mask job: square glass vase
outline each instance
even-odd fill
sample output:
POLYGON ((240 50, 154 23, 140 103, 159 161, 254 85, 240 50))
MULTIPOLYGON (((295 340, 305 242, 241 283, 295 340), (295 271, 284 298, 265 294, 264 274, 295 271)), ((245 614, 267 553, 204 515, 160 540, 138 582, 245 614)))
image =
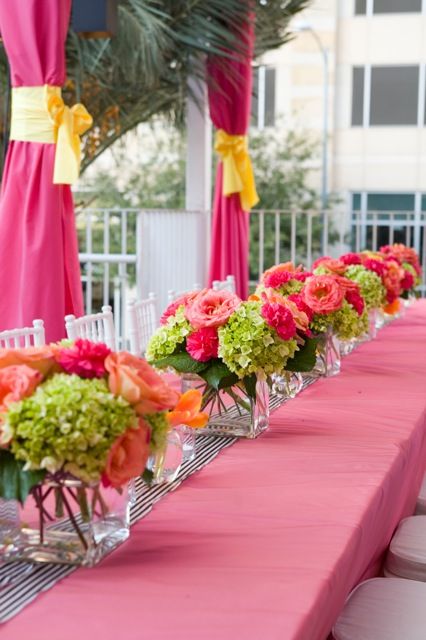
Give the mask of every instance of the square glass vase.
POLYGON ((182 393, 194 387, 203 393, 204 402, 202 410, 210 415, 207 426, 201 429, 197 429, 197 435, 210 435, 226 437, 239 437, 253 439, 257 437, 269 427, 269 387, 266 381, 258 379, 256 383, 256 394, 253 398, 249 396, 241 385, 237 384, 229 388, 217 391, 208 386, 204 380, 195 374, 182 374, 182 393))
POLYGON ((315 367, 312 371, 306 374, 309 377, 330 377, 340 374, 341 365, 340 341, 330 328, 326 332, 316 335, 317 341, 317 354, 315 367))
POLYGON ((21 523, 19 536, 9 543, 5 557, 5 561, 20 561, 36 563, 50 563, 78 565, 89 567, 93 566, 129 537, 130 507, 135 495, 133 482, 127 484, 118 490, 111 487, 106 488, 99 484, 87 484, 71 476, 64 475, 60 477, 50 476, 33 488, 25 503, 21 516, 21 523))

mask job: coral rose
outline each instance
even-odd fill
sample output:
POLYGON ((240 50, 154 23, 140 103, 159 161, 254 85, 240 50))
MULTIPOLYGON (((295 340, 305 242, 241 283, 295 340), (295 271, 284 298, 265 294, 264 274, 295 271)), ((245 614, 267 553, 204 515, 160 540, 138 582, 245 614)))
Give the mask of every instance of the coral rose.
POLYGON ((40 372, 45 377, 54 370, 60 370, 55 360, 55 352, 53 348, 49 346, 42 347, 28 347, 20 349, 0 349, 0 369, 14 365, 26 365, 32 369, 40 372))
POLYGON ((160 319, 160 324, 162 325, 166 324, 168 318, 175 315, 180 306, 185 306, 185 304, 198 294, 198 291, 193 291, 180 296, 175 300, 171 302, 163 313, 160 319))
POLYGON ((202 401, 202 395, 200 391, 195 389, 188 389, 180 398, 174 410, 167 414, 167 420, 171 426, 177 426, 183 424, 193 428, 202 428, 207 424, 209 417, 208 413, 200 412, 202 401))
POLYGON ((299 272, 304 270, 302 264, 297 267, 290 261, 287 262, 278 264, 266 270, 263 274, 260 280, 261 283, 264 283, 267 278, 273 274, 276 274, 282 272, 299 272))
POLYGON ((334 259, 328 256, 326 256, 318 259, 313 263, 312 268, 313 270, 319 267, 325 268, 332 274, 343 275, 347 269, 346 264, 339 259, 334 259))
POLYGON ((72 347, 57 350, 56 357, 58 363, 65 372, 71 374, 75 374, 83 378, 101 378, 106 375, 105 362, 106 357, 112 352, 104 343, 94 343, 85 339, 77 339, 72 347))
POLYGON ((241 303, 241 301, 239 297, 227 290, 217 291, 210 289, 204 289, 185 304, 185 316, 195 330, 207 327, 218 327, 224 325, 241 303))
POLYGON ((31 368, 26 365, 11 365, 0 370, 0 412, 6 411, 8 406, 13 402, 17 402, 33 394, 36 387, 40 384, 43 379, 42 374, 38 371, 31 368))
POLYGON ((188 336, 186 343, 186 349, 193 359, 202 362, 206 362, 213 358, 217 358, 218 354, 219 343, 217 329, 212 327, 207 327, 199 329, 188 336))
POLYGON ((149 455, 150 427, 141 417, 137 429, 132 428, 128 428, 122 435, 117 438, 110 449, 102 479, 103 485, 118 488, 122 486, 132 479, 141 475, 145 469, 149 455))
POLYGON ((323 314, 331 313, 340 309, 344 298, 344 291, 333 276, 314 276, 308 279, 302 292, 303 301, 316 313, 323 314))
POLYGON ((173 408, 178 400, 179 394, 169 386, 159 374, 143 359, 132 355, 126 352, 110 353, 105 362, 105 367, 109 374, 108 382, 110 391, 115 395, 123 397, 133 406, 138 415, 157 412, 173 408))

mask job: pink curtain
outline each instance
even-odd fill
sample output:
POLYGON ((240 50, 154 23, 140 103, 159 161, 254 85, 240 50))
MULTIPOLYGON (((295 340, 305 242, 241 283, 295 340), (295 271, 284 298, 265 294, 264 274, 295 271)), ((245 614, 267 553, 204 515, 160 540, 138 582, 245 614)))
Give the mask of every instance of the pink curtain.
MULTIPOLYGON (((235 275, 237 293, 244 299, 248 297, 249 213, 242 210, 239 193, 224 197, 222 193, 223 175, 223 164, 219 161, 217 170, 213 210, 212 235, 209 280, 223 280, 228 275, 235 275)), ((252 88, 252 71, 251 64, 254 41, 253 21, 247 21, 247 40, 246 55, 237 60, 232 58, 224 63, 224 58, 210 57, 207 64, 207 74, 209 90, 209 105, 212 122, 217 129, 222 129, 232 135, 246 135, 249 126, 252 88)))
MULTIPOLYGON (((0 330, 30 325, 33 319, 40 318, 45 321, 47 341, 55 341, 64 337, 64 315, 71 313, 82 315, 83 305, 73 202, 69 185, 53 185, 53 172, 55 144, 11 141, 8 149, 2 184, 0 207, 0 330)), ((11 86, 63 85, 65 78, 65 57, 64 48, 70 14, 71 0, 0 0, 0 30, 11 68, 11 86)))

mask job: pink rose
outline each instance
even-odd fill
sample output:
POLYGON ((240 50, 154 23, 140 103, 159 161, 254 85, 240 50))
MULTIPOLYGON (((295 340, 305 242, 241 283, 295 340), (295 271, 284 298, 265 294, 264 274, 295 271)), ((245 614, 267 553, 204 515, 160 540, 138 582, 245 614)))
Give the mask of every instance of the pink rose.
POLYGON ((224 325, 241 303, 240 298, 227 290, 217 291, 210 289, 204 289, 185 304, 185 316, 194 329, 198 329, 208 327, 218 327, 224 325))
POLYGON ((312 268, 314 271, 318 267, 322 267, 327 269, 330 273, 334 274, 343 275, 347 268, 345 263, 338 259, 334 259, 330 257, 327 256, 320 258, 313 263, 312 268))
POLYGON ((217 358, 218 354, 219 343, 217 329, 213 327, 206 327, 197 330, 188 336, 186 343, 186 349, 192 358, 200 362, 206 362, 213 358, 217 358))
POLYGON ((195 292, 190 292, 183 295, 179 297, 171 303, 170 303, 166 309, 163 313, 160 319, 160 324, 162 325, 166 324, 168 318, 175 315, 180 306, 185 306, 187 302, 197 295, 198 291, 193 291, 195 292))
POLYGON ((267 302, 261 306, 261 313, 267 324, 274 329, 280 338, 284 340, 289 340, 295 336, 297 330, 295 321, 291 312, 287 307, 275 302, 267 302))
POLYGON ((43 375, 38 371, 31 368, 26 365, 11 365, 0 370, 0 412, 5 412, 10 404, 21 400, 32 395, 37 387, 43 380, 43 375))
POLYGON ((72 347, 60 349, 55 356, 58 363, 65 372, 71 374, 75 374, 83 378, 101 378, 106 375, 105 362, 106 357, 112 352, 104 343, 94 343, 85 339, 77 339, 72 347))
POLYGON ((349 252, 341 256, 340 259, 344 264, 348 266, 351 265, 358 265, 362 264, 362 262, 361 258, 358 253, 353 253, 349 252))
POLYGON ((365 308, 365 304, 364 300, 359 291, 351 290, 347 290, 345 297, 348 303, 355 309, 359 316, 361 316, 365 308))
POLYGON ((340 309, 344 298, 344 291, 333 276, 322 275, 324 276, 313 276, 306 281, 304 289, 302 291, 302 296, 304 301, 315 313, 324 314, 331 313, 340 309))
POLYGON ((111 486, 115 488, 121 487, 132 479, 141 475, 145 469, 149 454, 150 426, 140 417, 138 429, 129 428, 120 436, 115 441, 110 449, 102 479, 103 486, 111 486))
POLYGON ((179 398, 179 394, 170 387, 158 373, 143 359, 132 355, 126 352, 110 353, 105 362, 105 367, 109 374, 108 382, 110 391, 117 396, 121 396, 132 405, 138 415, 142 415, 174 408, 179 398))

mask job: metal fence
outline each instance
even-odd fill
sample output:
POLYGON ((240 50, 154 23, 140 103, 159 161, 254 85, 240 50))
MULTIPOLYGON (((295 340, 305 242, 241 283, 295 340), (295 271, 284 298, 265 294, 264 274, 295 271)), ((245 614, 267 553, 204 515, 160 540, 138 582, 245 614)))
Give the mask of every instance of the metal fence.
MULTIPOLYGON (((165 303, 168 289, 182 290, 205 280, 208 254, 208 237, 209 221, 208 212, 179 210, 98 209, 90 208, 76 213, 86 312, 97 311, 104 304, 112 304, 115 314, 117 338, 126 335, 126 303, 130 297, 145 297, 151 289, 157 294, 161 308, 165 303)), ((313 261, 321 255, 339 255, 349 250, 375 249, 384 244, 402 242, 415 248, 421 257, 422 267, 426 272, 426 213, 400 212, 320 211, 278 210, 253 210, 250 220, 250 282, 254 286, 265 269, 279 262, 290 260, 310 267, 313 261)), ((422 284, 421 293, 425 295, 425 288, 422 284)))

